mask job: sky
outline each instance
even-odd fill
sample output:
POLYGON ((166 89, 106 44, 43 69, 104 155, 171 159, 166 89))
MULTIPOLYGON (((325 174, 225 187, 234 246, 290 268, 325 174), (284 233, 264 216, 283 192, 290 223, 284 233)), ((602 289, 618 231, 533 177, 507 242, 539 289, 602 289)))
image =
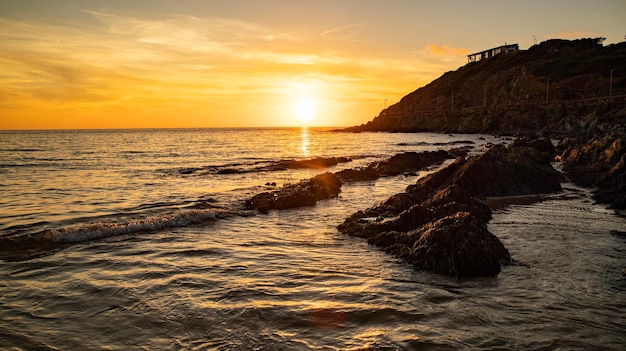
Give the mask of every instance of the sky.
POLYGON ((368 122, 385 107, 449 71, 455 70, 467 63, 467 54, 502 45, 518 43, 522 49, 551 38, 571 39, 605 37, 605 45, 624 41, 626 30, 626 0, 517 1, 399 0, 197 0, 99 0, 0 0, 0 130, 51 129, 257 127, 294 126, 351 126, 368 122))

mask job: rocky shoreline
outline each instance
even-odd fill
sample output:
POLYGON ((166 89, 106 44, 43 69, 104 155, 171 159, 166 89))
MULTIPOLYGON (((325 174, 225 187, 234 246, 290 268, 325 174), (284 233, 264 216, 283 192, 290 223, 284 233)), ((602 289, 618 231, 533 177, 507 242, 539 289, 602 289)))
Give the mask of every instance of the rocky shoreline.
POLYGON ((340 195, 342 183, 375 179, 379 177, 416 171, 442 162, 447 159, 456 158, 450 165, 421 179, 407 188, 405 192, 394 195, 387 200, 372 208, 356 212, 338 226, 339 230, 348 235, 360 237, 420 269, 457 278, 465 278, 496 275, 500 270, 500 265, 514 262, 505 246, 487 230, 487 223, 491 218, 491 211, 486 200, 491 197, 532 196, 560 191, 564 177, 551 166, 555 151, 550 139, 538 139, 530 141, 515 140, 509 146, 494 145, 486 152, 478 156, 467 157, 467 149, 416 153, 410 152, 396 155, 388 159, 372 163, 360 169, 348 169, 333 173, 327 172, 310 179, 269 192, 259 194, 246 201, 246 209, 265 213, 273 209, 282 209, 313 205, 318 201, 340 195))
POLYGON ((595 188, 593 195, 595 200, 599 203, 608 205, 612 210, 626 210, 626 133, 614 132, 601 135, 580 138, 566 138, 560 141, 557 145, 560 155, 556 158, 562 162, 564 172, 569 179, 576 184, 584 187, 595 188))
POLYGON ((316 176, 310 179, 301 181, 296 184, 289 184, 275 191, 260 193, 245 201, 245 208, 249 210, 256 210, 263 214, 272 209, 284 209, 314 205, 318 201, 338 196, 343 182, 350 182, 372 180, 382 177, 415 172, 430 166, 440 163, 457 155, 466 153, 466 149, 453 149, 449 151, 442 150, 422 153, 410 152, 401 153, 384 160, 371 163, 365 167, 356 169, 347 169, 334 173, 327 172, 316 176))
POLYGON ((416 184, 408 187, 404 193, 397 194, 377 206, 354 214, 338 227, 341 232, 368 239, 369 243, 380 247, 387 252, 421 269, 458 278, 465 278, 496 275, 500 270, 500 265, 514 262, 500 240, 487 230, 486 224, 491 218, 491 210, 486 204, 486 198, 492 196, 507 196, 549 193, 560 191, 561 174, 551 167, 551 145, 548 139, 529 143, 515 142, 508 146, 496 145, 482 155, 468 158, 461 157, 444 169, 418 180, 416 184))
POLYGON ((418 183, 376 207, 355 213, 338 227, 342 232, 366 238, 371 243, 421 268, 456 277, 467 277, 498 274, 500 262, 511 261, 508 252, 483 226, 490 218, 488 203, 494 206, 507 205, 503 197, 516 196, 518 201, 532 201, 540 198, 540 193, 560 191, 560 183, 568 180, 580 186, 593 188, 593 199, 623 215, 626 207, 626 76, 626 42, 607 46, 602 46, 602 38, 575 40, 549 40, 525 50, 466 65, 453 72, 448 72, 432 82, 407 95, 367 123, 342 130, 346 132, 425 132, 514 135, 531 142, 515 141, 508 147, 496 146, 481 156, 458 160, 444 170, 422 179, 418 183), (554 170, 550 164, 559 160, 563 174, 554 170), (551 139, 560 140, 554 149, 551 139))
POLYGON ((261 193, 246 201, 246 209, 266 213, 270 210, 314 205, 317 201, 338 196, 344 183, 371 180, 381 177, 414 172, 441 163, 447 159, 456 158, 450 165, 417 181, 402 192, 371 208, 357 211, 337 227, 341 233, 366 239, 372 244, 420 269, 461 279, 466 278, 498 275, 501 265, 515 262, 499 239, 488 231, 487 224, 491 217, 491 208, 505 206, 510 202, 528 203, 541 200, 542 195, 561 191, 561 183, 568 180, 585 187, 596 187, 594 197, 598 203, 608 204, 612 209, 623 210, 626 203, 625 178, 626 146, 623 133, 612 133, 607 135, 584 138, 564 138, 556 146, 547 138, 513 140, 508 146, 494 145, 482 155, 467 157, 468 148, 462 148, 419 153, 406 152, 358 169, 347 169, 334 173, 326 172, 315 177, 274 191, 261 193), (561 161, 564 174, 554 169, 554 160, 561 161))

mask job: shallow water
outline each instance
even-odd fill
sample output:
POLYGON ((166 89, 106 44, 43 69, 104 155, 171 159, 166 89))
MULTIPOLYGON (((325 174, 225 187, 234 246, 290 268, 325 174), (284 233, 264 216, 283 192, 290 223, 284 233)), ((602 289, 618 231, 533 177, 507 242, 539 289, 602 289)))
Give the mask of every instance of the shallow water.
MULTIPOLYGON (((340 197, 310 207, 245 217, 234 215, 219 220, 127 233, 75 243, 58 251, 21 261, 4 261, 0 266, 0 348, 25 349, 93 349, 302 350, 477 350, 555 350, 622 349, 626 341, 626 282, 618 273, 626 264, 626 239, 610 234, 611 230, 626 231, 626 220, 591 202, 588 191, 567 184, 564 192, 532 205, 513 205, 495 212, 489 227, 521 264, 504 268, 497 277, 460 281, 418 271, 358 239, 342 235, 334 228, 349 214, 368 207, 416 182, 417 176, 401 176, 344 185, 340 197)), ((203 198, 203 190, 193 193, 194 182, 218 182, 207 175, 192 177, 160 171, 190 166, 173 161, 162 166, 136 165, 147 170, 134 184, 130 179, 124 186, 141 188, 147 179, 158 178, 176 189, 177 181, 181 193, 164 200, 158 196, 170 193, 166 190, 139 196, 126 195, 128 201, 102 208, 104 213, 135 207, 147 197, 154 197, 153 203, 170 203, 157 209, 168 216, 203 198)), ((228 190, 212 193, 217 205, 224 206, 265 188, 257 184, 268 179, 305 178, 308 173, 316 174, 321 171, 298 171, 236 175, 244 186, 225 184, 228 190)), ((358 146, 346 147, 331 155, 315 153, 311 156, 345 156, 367 151, 357 137, 374 139, 382 146, 368 153, 382 156, 421 147, 419 135, 364 134, 350 136, 358 146), (407 138, 410 145, 398 146, 397 138, 407 138)), ((30 222, 26 217, 4 217, 5 228, 13 231, 18 221, 30 231, 52 226, 83 226, 91 220, 91 213, 75 215, 53 211, 30 222)), ((199 159, 194 168, 217 163, 199 159)), ((267 159, 285 159, 293 156, 269 155, 267 159)), ((95 218, 103 220, 99 211, 95 218)))

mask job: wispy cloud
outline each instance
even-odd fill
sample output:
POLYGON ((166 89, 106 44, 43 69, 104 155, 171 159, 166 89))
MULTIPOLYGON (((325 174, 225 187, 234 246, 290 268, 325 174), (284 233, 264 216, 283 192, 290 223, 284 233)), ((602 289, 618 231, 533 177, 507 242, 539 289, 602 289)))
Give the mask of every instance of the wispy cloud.
MULTIPOLYGON (((13 118, 22 118, 14 112, 30 110, 34 114, 57 109, 78 115, 87 111, 147 110, 172 112, 229 109, 232 114, 241 108, 241 101, 253 101, 259 104, 280 104, 279 100, 293 81, 305 81, 318 86, 328 99, 341 103, 374 100, 380 100, 381 96, 401 95, 430 80, 442 71, 442 62, 437 62, 408 53, 404 56, 394 53, 371 56, 349 50, 337 41, 355 38, 360 25, 356 24, 327 30, 315 37, 305 38, 246 21, 221 18, 202 18, 178 15, 160 19, 126 16, 100 11, 88 11, 100 25, 89 27, 64 26, 0 19, 0 96, 9 97, 0 100, 0 112, 11 110, 13 118)), ((431 55, 464 55, 468 50, 431 45, 426 50, 431 55)))
POLYGON ((319 34, 322 36, 331 36, 337 40, 350 41, 357 42, 361 42, 363 40, 357 39, 359 34, 364 24, 357 23, 338 27, 325 30, 319 34))
POLYGON ((468 49, 464 48, 452 48, 446 45, 441 46, 432 44, 426 46, 426 52, 432 55, 443 56, 465 56, 470 53, 468 49))

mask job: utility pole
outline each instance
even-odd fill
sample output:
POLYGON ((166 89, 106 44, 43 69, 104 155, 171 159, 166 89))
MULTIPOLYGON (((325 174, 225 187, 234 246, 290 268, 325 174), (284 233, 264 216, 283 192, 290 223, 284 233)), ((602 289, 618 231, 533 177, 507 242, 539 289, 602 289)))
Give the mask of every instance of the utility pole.
POLYGON ((384 102, 384 109, 386 109, 387 103, 387 99, 385 99, 384 102))

